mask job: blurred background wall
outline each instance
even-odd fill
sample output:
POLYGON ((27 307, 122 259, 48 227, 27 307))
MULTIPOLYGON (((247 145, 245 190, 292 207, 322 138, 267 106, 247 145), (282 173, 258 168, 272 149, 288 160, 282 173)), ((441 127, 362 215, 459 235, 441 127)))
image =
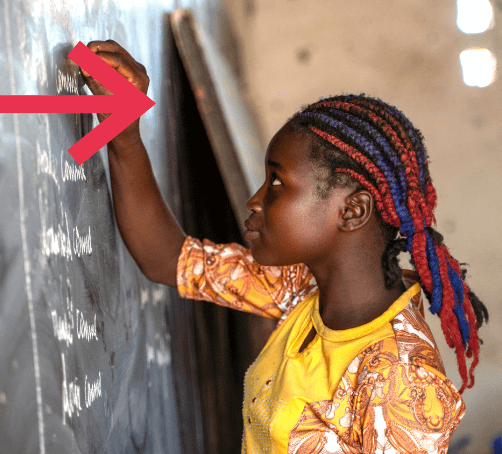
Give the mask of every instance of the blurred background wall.
MULTIPOLYGON (((231 34, 226 51, 236 70, 245 96, 259 128, 264 154, 268 142, 289 117, 303 105, 330 95, 361 92, 378 97, 400 108, 424 135, 431 162, 431 174, 438 193, 437 225, 454 257, 469 264, 468 283, 489 309, 491 322, 479 332, 484 342, 474 388, 466 391, 463 396, 467 405, 467 412, 452 441, 450 452, 489 453, 489 441, 502 430, 502 312, 500 304, 502 289, 502 245, 499 239, 502 216, 502 203, 499 190, 502 171, 502 81, 500 77, 484 88, 468 86, 464 83, 459 55, 465 48, 478 47, 489 49, 502 66, 502 1, 492 1, 493 14, 492 27, 481 34, 464 34, 457 26, 457 10, 455 1, 390 1, 359 0, 355 1, 315 0, 226 0, 231 34)), ((449 377, 456 385, 461 385, 454 354, 446 345, 437 317, 427 312, 426 317, 438 342, 449 377)), ((485 2, 477 1, 480 8, 485 2)))

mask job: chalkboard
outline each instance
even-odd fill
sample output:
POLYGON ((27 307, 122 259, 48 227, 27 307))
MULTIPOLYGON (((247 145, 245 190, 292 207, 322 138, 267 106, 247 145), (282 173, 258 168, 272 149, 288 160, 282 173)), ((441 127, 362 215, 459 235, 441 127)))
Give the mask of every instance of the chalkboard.
MULTIPOLYGON (((152 283, 144 277, 124 245, 115 222, 106 147, 79 167, 66 150, 98 124, 94 114, 0 114, 0 451, 12 453, 233 453, 239 450, 242 430, 241 407, 243 374, 265 342, 271 327, 261 318, 205 303, 180 300, 176 290, 152 283)), ((78 68, 66 58, 78 41, 114 39, 146 67, 150 78, 149 96, 158 104, 141 118, 141 133, 160 189, 189 234, 220 242, 243 241, 240 233, 245 208, 241 203, 259 186, 261 166, 252 160, 259 154, 255 131, 236 92, 237 83, 214 44, 205 36, 202 63, 207 65, 223 122, 228 139, 226 144, 211 142, 211 128, 201 116, 175 41, 169 15, 175 6, 157 1, 128 2, 84 0, 75 4, 61 0, 0 0, 0 63, 4 69, 0 81, 0 95, 57 95, 90 96, 78 68), (230 152, 237 166, 218 168, 217 161, 230 152), (229 185, 229 175, 240 167, 244 179, 229 185)), ((217 0, 193 1, 197 18, 211 29, 219 24, 217 0)))
MULTIPOLYGON (((197 381, 192 376, 176 376, 172 360, 172 323, 182 323, 176 328, 182 331, 187 318, 177 312, 180 302, 167 287, 151 283, 144 277, 122 242, 114 217, 105 147, 79 167, 66 150, 98 124, 94 115, 47 114, 5 115, 0 116, 0 452, 18 453, 159 453, 202 452, 200 438, 192 432, 190 440, 182 439, 177 405, 181 395, 185 406, 197 408, 197 381)), ((149 69, 152 90, 148 93, 161 107, 143 117, 142 132, 164 197, 176 199, 175 167, 168 167, 167 113, 169 104, 162 80, 167 78, 169 68, 166 7, 156 3, 140 9, 115 2, 4 1, 0 1, 0 60, 3 70, 0 79, 0 95, 28 94, 90 96, 77 67, 70 65, 67 56, 78 41, 86 43, 93 39, 115 39, 149 69)), ((197 419, 193 411, 184 415, 183 423, 196 428, 197 419)), ((177 342, 189 351, 191 343, 177 335, 177 342)))

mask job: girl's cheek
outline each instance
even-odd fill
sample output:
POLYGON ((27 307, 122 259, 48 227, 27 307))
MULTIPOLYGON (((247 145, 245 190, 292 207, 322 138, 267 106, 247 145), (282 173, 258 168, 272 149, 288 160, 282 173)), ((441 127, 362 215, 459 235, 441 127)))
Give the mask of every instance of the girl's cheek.
POLYGON ((308 212, 316 208, 317 204, 318 204, 319 198, 313 191, 311 191, 301 196, 303 197, 299 198, 297 204, 299 209, 303 212, 308 212))

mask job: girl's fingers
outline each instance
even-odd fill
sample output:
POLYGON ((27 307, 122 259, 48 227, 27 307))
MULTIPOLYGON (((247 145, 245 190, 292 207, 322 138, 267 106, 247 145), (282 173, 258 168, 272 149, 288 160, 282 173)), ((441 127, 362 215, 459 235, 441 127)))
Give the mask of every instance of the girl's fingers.
MULTIPOLYGON (((149 83, 149 79, 143 66, 139 64, 124 50, 122 52, 106 51, 101 48, 101 42, 93 42, 100 43, 90 47, 101 59, 123 76, 146 95, 149 83)), ((94 95, 105 94, 111 94, 105 88, 88 73, 82 69, 85 80, 94 95)), ((116 49, 116 44, 113 46, 106 42, 108 50, 112 47, 116 49)))
POLYGON ((138 71, 134 68, 131 65, 122 55, 116 53, 101 51, 95 53, 98 56, 110 66, 116 70, 130 81, 132 82, 135 77, 138 78, 138 71))
POLYGON ((108 40, 106 41, 93 41, 89 42, 87 46, 93 51, 97 53, 97 52, 102 51, 119 54, 123 56, 125 61, 127 61, 131 64, 135 64, 144 70, 144 66, 139 63, 121 46, 113 40, 108 40))
MULTIPOLYGON (((91 50, 106 63, 124 77, 137 88, 145 94, 148 92, 149 80, 145 67, 132 58, 130 54, 117 43, 111 40, 107 41, 93 41, 88 43, 88 48, 91 50)), ((112 93, 95 79, 88 73, 82 69, 82 73, 86 84, 94 95, 111 95, 112 93)), ((97 115, 99 121, 101 122, 111 114, 99 113, 97 115)), ((139 123, 139 119, 127 128, 137 128, 139 123)), ((112 91, 114 87, 110 87, 112 91)))

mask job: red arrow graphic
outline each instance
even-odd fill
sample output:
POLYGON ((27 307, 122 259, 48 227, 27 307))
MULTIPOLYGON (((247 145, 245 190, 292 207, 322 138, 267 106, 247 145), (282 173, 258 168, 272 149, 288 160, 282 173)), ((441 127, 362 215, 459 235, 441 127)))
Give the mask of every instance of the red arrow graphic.
POLYGON ((112 114, 68 150, 77 162, 80 165, 147 111, 156 104, 153 101, 81 42, 79 42, 67 56, 73 61, 90 74, 114 95, 83 96, 67 95, 6 95, 0 96, 0 113, 110 113, 112 114))

